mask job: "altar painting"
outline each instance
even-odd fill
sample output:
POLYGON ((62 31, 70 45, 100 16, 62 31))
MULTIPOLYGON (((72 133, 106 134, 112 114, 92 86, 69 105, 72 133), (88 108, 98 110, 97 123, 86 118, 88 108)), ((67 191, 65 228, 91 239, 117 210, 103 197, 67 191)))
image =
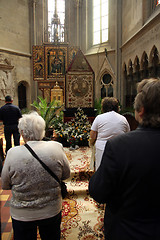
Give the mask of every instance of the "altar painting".
POLYGON ((66 68, 67 62, 67 48, 65 47, 46 47, 45 50, 45 56, 46 66, 46 71, 47 79, 49 78, 53 78, 57 77, 57 74, 62 75, 62 76, 65 75, 66 68))
POLYGON ((89 108, 93 107, 93 75, 91 74, 87 74, 87 73, 83 75, 82 73, 80 76, 78 72, 78 74, 74 73, 72 76, 72 74, 68 74, 66 78, 66 83, 67 81, 66 87, 67 85, 66 94, 66 107, 69 108, 75 108, 79 107, 84 108, 89 108))
POLYGON ((44 47, 42 46, 33 46, 33 79, 36 80, 43 80, 44 78, 44 47))
POLYGON ((70 65, 76 55, 79 50, 79 47, 70 47, 68 48, 69 54, 68 52, 69 58, 69 65, 70 65))

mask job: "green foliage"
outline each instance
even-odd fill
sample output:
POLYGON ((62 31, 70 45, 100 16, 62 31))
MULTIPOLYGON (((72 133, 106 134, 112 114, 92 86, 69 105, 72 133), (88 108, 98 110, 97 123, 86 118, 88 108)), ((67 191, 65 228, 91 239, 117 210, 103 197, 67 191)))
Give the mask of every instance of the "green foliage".
POLYGON ((62 113, 61 113, 63 105, 60 105, 59 101, 54 100, 49 103, 47 103, 47 100, 42 98, 41 96, 38 96, 39 101, 35 101, 30 105, 33 106, 37 110, 41 117, 45 120, 46 124, 46 131, 50 129, 48 128, 55 127, 54 124, 57 124, 57 122, 62 121, 63 117, 62 113), (60 114, 58 114, 58 109, 59 111, 60 114))
POLYGON ((101 110, 101 104, 102 100, 100 97, 99 100, 95 99, 95 101, 94 106, 96 110, 97 108, 97 112, 96 115, 98 115, 102 113, 101 110))
POLYGON ((126 108, 122 108, 121 106, 120 114, 125 115, 123 114, 128 114, 134 116, 135 115, 134 110, 134 109, 130 107, 126 108))
POLYGON ((21 114, 23 114, 21 115, 26 114, 30 112, 30 110, 26 108, 22 108, 24 109, 21 109, 21 114))

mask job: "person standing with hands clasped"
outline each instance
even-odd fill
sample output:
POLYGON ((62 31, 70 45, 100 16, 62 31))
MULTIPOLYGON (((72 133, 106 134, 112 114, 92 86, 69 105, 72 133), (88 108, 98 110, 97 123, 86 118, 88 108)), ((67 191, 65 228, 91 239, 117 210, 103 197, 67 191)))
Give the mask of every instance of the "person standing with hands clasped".
MULTIPOLYGON (((62 204, 61 187, 57 180, 50 175, 49 173, 23 144, 9 149, 4 164, 1 177, 2 183, 2 189, 11 189, 12 193, 12 196, 10 204, 10 210, 14 235, 14 240, 37 240, 37 226, 39 229, 40 236, 42 240, 51 240, 53 239, 60 240, 61 230, 60 231, 61 218, 62 204)), ((37 155, 46 166, 57 176, 60 181, 70 177, 70 170, 69 163, 61 143, 54 141, 42 141, 45 133, 45 120, 35 112, 27 114, 24 114, 19 121, 18 128, 25 142, 37 155)))
POLYGON ((105 145, 108 140, 109 139, 114 137, 120 134, 130 131, 130 127, 128 122, 126 118, 118 113, 119 109, 119 103, 117 99, 113 97, 105 97, 102 101, 101 106, 102 104, 102 111, 103 113, 97 116, 93 122, 91 128, 89 145, 91 146, 95 144, 95 170, 97 170, 100 164, 105 146, 105 145))
POLYGON ((134 105, 135 113, 135 117, 139 124, 137 129, 128 133, 116 136, 112 139, 108 140, 103 155, 101 164, 97 171, 91 178, 89 184, 89 193, 98 203, 106 203, 104 223, 105 240, 147 240, 160 239, 160 196, 159 192, 160 186, 160 112, 160 79, 143 79, 138 85, 134 105))
POLYGON ((0 108, 0 121, 3 121, 4 127, 4 134, 6 142, 6 153, 12 146, 12 142, 11 138, 13 134, 14 144, 16 146, 20 145, 20 134, 18 130, 18 122, 21 117, 22 117, 20 109, 16 106, 12 104, 13 100, 11 96, 9 96, 9 95, 5 97, 5 102, 6 104, 0 108))

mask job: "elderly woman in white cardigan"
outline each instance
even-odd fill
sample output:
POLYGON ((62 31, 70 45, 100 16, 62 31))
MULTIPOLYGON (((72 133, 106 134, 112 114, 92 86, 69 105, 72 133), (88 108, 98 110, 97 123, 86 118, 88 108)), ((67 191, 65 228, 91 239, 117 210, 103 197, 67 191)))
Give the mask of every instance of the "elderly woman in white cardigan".
MULTIPOLYGON (((11 188, 12 194, 12 198, 10 204, 10 209, 14 234, 14 240, 37 240, 37 227, 39 228, 39 232, 42 240, 60 239, 60 231, 62 203, 61 189, 60 185, 42 166, 33 156, 24 145, 11 148, 8 152, 5 161, 2 172, 2 188, 7 190, 11 188)), ((42 141, 45 133, 45 120, 35 112, 32 113, 23 115, 23 116, 19 121, 19 130, 24 140, 36 153, 39 157, 57 176, 61 181, 70 177, 70 169, 67 157, 64 152, 62 144, 55 141, 42 141)))

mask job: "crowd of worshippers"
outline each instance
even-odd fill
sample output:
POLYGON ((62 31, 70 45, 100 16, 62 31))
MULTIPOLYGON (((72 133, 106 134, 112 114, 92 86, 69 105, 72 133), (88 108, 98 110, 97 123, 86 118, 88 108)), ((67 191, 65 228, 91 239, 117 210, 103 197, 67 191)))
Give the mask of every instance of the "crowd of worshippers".
MULTIPOLYGON (((159 159, 160 153, 160 79, 151 78, 143 80, 137 84, 137 94, 134 101, 135 118, 138 124, 136 129, 132 130, 126 118, 119 113, 119 101, 113 97, 107 97, 102 100, 102 113, 95 117, 91 127, 89 145, 93 150, 91 164, 94 168, 94 173, 89 182, 89 192, 91 197, 97 202, 101 204, 105 204, 104 225, 104 235, 106 240, 147 240, 160 239, 160 196, 158 190, 160 187, 160 163, 159 159)), ((62 205, 61 186, 58 181, 48 174, 46 170, 37 160, 26 147, 26 143, 61 181, 70 178, 70 166, 62 144, 56 141, 43 141, 45 134, 45 121, 38 113, 34 112, 21 115, 20 109, 12 103, 12 97, 6 96, 6 104, 0 108, 0 121, 2 121, 4 126, 4 133, 6 144, 5 158, 1 166, 2 170, 1 175, 2 189, 12 191, 12 197, 10 203, 10 211, 12 219, 13 232, 15 240, 37 240, 37 228, 38 226, 41 239, 46 240, 54 239, 60 240, 61 232, 61 223, 62 205), (10 138, 13 135, 15 147, 12 147, 10 138), (25 144, 20 146, 20 136, 22 136, 25 144)))

